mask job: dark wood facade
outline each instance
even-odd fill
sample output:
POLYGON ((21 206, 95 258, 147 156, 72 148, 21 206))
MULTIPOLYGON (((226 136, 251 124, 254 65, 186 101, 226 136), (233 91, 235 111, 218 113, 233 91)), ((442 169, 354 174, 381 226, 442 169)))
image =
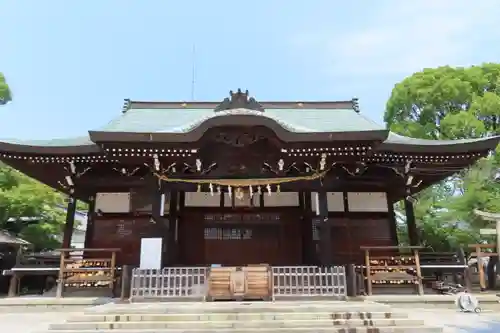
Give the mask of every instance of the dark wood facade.
MULTIPOLYGON (((18 170, 68 194, 71 198, 91 203, 86 241, 86 247, 103 248, 122 248, 118 263, 135 265, 139 263, 141 237, 162 237, 164 241, 163 258, 164 265, 193 265, 263 263, 286 265, 361 262, 360 246, 393 245, 398 243, 393 204, 467 167, 496 147, 498 137, 460 142, 443 141, 438 143, 395 136, 382 127, 374 127, 344 130, 293 130, 287 124, 265 114, 267 109, 311 109, 324 111, 323 117, 335 117, 337 112, 351 112, 349 119, 358 117, 357 102, 258 102, 239 91, 221 103, 190 102, 192 110, 213 110, 214 114, 182 129, 169 132, 134 130, 90 131, 88 142, 70 145, 24 145, 13 143, 0 143, 0 159, 18 170), (130 193, 130 210, 120 213, 100 212, 94 204, 98 194, 111 192, 130 193), (349 196, 353 193, 382 193, 385 197, 385 209, 350 209, 349 196), (217 206, 203 207, 186 206, 186 192, 214 193, 221 203, 217 206), (284 207, 265 205, 268 186, 272 194, 294 192, 299 196, 296 204, 284 207), (249 204, 239 205, 234 195, 236 190, 244 191, 248 197, 250 189, 258 199, 249 204), (326 193, 340 193, 343 208, 329 209, 326 193), (167 198, 168 213, 159 215, 160 199, 163 193, 167 198), (311 193, 318 193, 317 207, 313 207, 311 193)), ((189 107, 186 103, 148 103, 127 101, 124 111, 146 109, 160 112, 189 107)), ((419 243, 410 201, 406 200, 411 243, 419 243)), ((73 220, 70 206, 65 241, 69 241, 73 220)))
MULTIPOLYGON (((178 230, 165 228, 157 223, 152 223, 150 216, 109 216, 97 217, 88 230, 93 236, 87 246, 94 248, 121 248, 122 252, 118 256, 119 264, 137 265, 139 263, 141 238, 146 237, 163 237, 173 239, 174 244, 164 248, 165 265, 209 265, 214 263, 232 265, 267 263, 277 265, 310 265, 321 264, 320 252, 320 220, 311 212, 305 212, 299 207, 278 207, 243 209, 198 207, 185 209, 179 216, 178 230), (169 233, 177 234, 177 238, 169 236, 169 233)), ((397 239, 390 232, 395 220, 387 213, 360 213, 329 213, 332 259, 333 263, 342 264, 363 261, 359 248, 363 245, 380 246, 397 245, 397 239)))

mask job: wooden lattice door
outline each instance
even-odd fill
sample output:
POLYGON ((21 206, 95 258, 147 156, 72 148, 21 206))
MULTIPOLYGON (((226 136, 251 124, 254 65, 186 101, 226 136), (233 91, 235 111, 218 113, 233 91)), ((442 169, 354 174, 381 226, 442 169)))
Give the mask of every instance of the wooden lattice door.
POLYGON ((274 264, 277 260, 276 256, 279 252, 279 228, 275 225, 209 225, 205 227, 205 260, 207 264, 239 265, 258 264, 274 264))

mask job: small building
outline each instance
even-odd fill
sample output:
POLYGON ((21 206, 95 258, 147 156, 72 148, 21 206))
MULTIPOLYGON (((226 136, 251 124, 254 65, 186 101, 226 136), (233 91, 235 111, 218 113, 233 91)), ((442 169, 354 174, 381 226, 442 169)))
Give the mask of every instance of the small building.
POLYGON ((363 116, 356 99, 336 102, 277 101, 261 102, 238 90, 219 102, 142 102, 126 100, 121 114, 106 125, 79 138, 29 142, 7 141, 0 142, 0 159, 16 169, 71 196, 63 247, 70 247, 77 199, 90 204, 85 239, 85 248, 121 248, 117 264, 139 265, 141 238, 158 237, 163 239, 163 264, 185 266, 219 264, 236 265, 266 263, 273 265, 328 265, 361 262, 360 246, 394 245, 398 243, 393 204, 404 199, 410 240, 413 245, 419 244, 412 203, 413 194, 471 165, 497 146, 499 137, 450 141, 414 139, 397 135, 363 116))

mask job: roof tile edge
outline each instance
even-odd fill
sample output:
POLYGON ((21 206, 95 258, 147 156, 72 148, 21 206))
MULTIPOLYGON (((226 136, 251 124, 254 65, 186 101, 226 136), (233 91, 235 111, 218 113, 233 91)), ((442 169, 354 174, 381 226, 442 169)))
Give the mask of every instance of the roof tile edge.
MULTIPOLYGON (((356 99, 346 101, 270 101, 258 102, 266 109, 322 109, 326 110, 339 109, 351 109, 356 112, 359 112, 359 105, 356 99)), ((147 101, 132 101, 126 98, 122 111, 124 113, 131 109, 184 109, 215 109, 221 102, 203 101, 197 101, 185 102, 181 101, 177 102, 147 101)))

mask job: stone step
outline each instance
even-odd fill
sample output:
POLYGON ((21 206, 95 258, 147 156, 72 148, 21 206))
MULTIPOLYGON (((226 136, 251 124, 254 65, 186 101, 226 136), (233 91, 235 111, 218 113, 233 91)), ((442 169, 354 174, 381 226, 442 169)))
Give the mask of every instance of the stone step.
POLYGON ((79 322, 139 322, 143 321, 156 322, 185 321, 183 322, 198 321, 216 321, 231 320, 235 321, 239 320, 243 321, 258 320, 319 320, 360 319, 364 320, 375 319, 391 319, 408 318, 408 314, 400 312, 396 313, 388 312, 338 312, 334 313, 328 312, 268 312, 266 313, 188 313, 184 314, 180 313, 166 314, 131 314, 133 313, 115 315, 105 314, 89 314, 72 317, 67 320, 68 323, 79 322))
POLYGON ((65 323, 51 324, 49 329, 53 331, 70 329, 77 330, 110 330, 121 329, 125 330, 154 329, 180 329, 184 328, 197 329, 224 329, 257 328, 297 328, 320 327, 345 327, 345 328, 366 326, 373 327, 421 326, 425 325, 423 320, 407 319, 374 319, 370 320, 356 319, 345 319, 333 320, 268 320, 234 321, 227 320, 219 321, 194 321, 150 322, 141 321, 135 322, 130 321, 109 323, 110 322, 65 323))
MULTIPOLYGON (((264 333, 284 333, 288 332, 303 333, 443 333, 443 329, 440 327, 409 326, 387 327, 383 327, 377 328, 364 326, 360 327, 353 327, 345 328, 328 326, 330 327, 309 327, 259 328, 240 328, 236 329, 232 328, 196 329, 183 328, 177 329, 130 329, 126 330, 120 329, 115 329, 108 331, 114 333, 249 333, 253 332, 264 333)), ((58 330, 57 333, 88 333, 88 330, 58 330)), ((109 332, 106 330, 102 330, 99 332, 109 332)))
POLYGON ((196 302, 143 303, 125 304, 108 304, 92 308, 64 323, 50 325, 50 333, 86 333, 93 331, 119 333, 151 332, 164 333, 212 333, 219 332, 236 333, 263 332, 267 333, 304 332, 374 333, 441 333, 442 329, 438 327, 426 327, 422 320, 408 319, 408 314, 401 312, 393 312, 390 306, 367 301, 354 302, 336 301, 319 301, 281 302, 216 302, 212 303, 196 302))
POLYGON ((254 302, 250 303, 234 302, 223 302, 219 303, 148 303, 126 304, 109 304, 88 309, 85 313, 92 314, 98 313, 119 315, 125 313, 146 314, 185 313, 247 313, 278 312, 282 313, 287 312, 357 312, 381 312, 390 311, 390 307, 386 305, 369 302, 305 302, 301 303, 297 302, 254 302))

